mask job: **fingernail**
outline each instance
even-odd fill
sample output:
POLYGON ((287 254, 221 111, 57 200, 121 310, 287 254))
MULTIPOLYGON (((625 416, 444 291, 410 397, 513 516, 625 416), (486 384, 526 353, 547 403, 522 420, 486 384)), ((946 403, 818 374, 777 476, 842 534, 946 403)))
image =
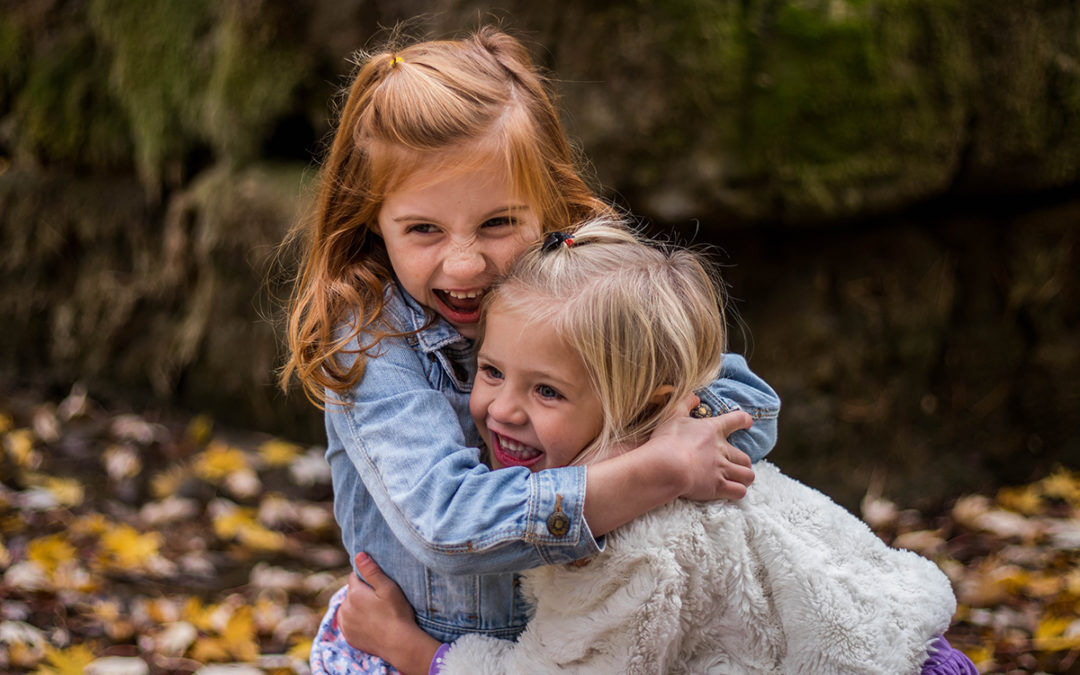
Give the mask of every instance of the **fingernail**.
POLYGON ((369 556, 365 552, 361 552, 356 555, 355 560, 357 565, 358 565, 369 560, 369 556))

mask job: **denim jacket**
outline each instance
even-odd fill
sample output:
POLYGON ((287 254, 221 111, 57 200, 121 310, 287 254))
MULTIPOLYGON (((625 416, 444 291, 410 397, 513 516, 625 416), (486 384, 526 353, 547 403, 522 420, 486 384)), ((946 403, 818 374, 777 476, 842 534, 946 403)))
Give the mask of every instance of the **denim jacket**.
MULTIPOLYGON (((481 442, 467 407, 474 373, 470 343, 439 317, 433 324, 407 337, 383 339, 374 357, 367 359, 362 380, 337 403, 328 402, 325 417, 328 440, 326 456, 332 470, 335 515, 349 556, 365 550, 401 588, 415 610, 418 624, 436 639, 447 642, 470 632, 513 640, 525 626, 528 609, 517 592, 517 571, 554 563, 566 563, 598 553, 602 548, 583 518, 586 466, 564 467, 533 473, 521 466, 492 471, 480 461, 481 442), (549 529, 553 512, 565 514, 549 529)), ((750 372, 743 357, 725 354, 721 377, 698 396, 713 415, 741 408, 754 418, 753 428, 733 434, 732 442, 757 462, 775 443, 779 398, 765 382, 750 372)), ((421 329, 427 321, 423 308, 396 284, 388 290, 384 315, 391 328, 405 332, 421 329)))

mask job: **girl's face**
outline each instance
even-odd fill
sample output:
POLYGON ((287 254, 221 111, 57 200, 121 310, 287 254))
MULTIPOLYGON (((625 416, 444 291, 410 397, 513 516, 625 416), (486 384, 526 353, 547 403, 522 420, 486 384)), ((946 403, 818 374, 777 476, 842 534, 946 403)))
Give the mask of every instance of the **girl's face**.
POLYGON ((600 434, 603 424, 603 409, 599 398, 589 382, 580 356, 557 335, 550 323, 528 322, 522 312, 503 309, 500 302, 488 310, 483 343, 478 353, 478 369, 470 399, 470 412, 490 452, 493 467, 525 466, 534 471, 567 465, 600 434))
POLYGON ((478 169, 465 171, 419 170, 407 178, 383 203, 375 230, 383 239, 395 274, 406 291, 422 304, 432 309, 448 321, 466 338, 476 338, 481 298, 491 285, 527 247, 542 235, 539 218, 530 205, 514 197, 511 178, 496 159, 478 169))

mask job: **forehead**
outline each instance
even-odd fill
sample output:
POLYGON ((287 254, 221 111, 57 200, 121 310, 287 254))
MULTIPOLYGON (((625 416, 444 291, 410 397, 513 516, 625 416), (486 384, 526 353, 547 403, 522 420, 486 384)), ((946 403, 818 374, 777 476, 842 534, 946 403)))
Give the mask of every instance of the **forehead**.
POLYGON ((479 352, 481 356, 504 361, 524 371, 546 372, 568 381, 586 381, 587 375, 581 365, 581 357, 566 339, 558 331, 549 308, 539 307, 534 312, 524 303, 508 303, 499 299, 486 310, 484 332, 479 352))

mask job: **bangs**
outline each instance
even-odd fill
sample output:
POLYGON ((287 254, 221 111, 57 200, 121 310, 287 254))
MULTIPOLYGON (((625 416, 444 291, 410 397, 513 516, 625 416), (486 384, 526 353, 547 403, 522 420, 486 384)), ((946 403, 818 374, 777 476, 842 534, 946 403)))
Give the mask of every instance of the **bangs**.
POLYGON ((460 139, 442 146, 421 150, 388 140, 368 140, 365 144, 371 167, 373 196, 380 202, 406 182, 424 177, 433 183, 450 177, 499 165, 510 178, 512 200, 525 203, 534 211, 544 231, 559 229, 564 218, 559 215, 560 200, 529 116, 520 106, 512 104, 485 130, 476 136, 460 139))

